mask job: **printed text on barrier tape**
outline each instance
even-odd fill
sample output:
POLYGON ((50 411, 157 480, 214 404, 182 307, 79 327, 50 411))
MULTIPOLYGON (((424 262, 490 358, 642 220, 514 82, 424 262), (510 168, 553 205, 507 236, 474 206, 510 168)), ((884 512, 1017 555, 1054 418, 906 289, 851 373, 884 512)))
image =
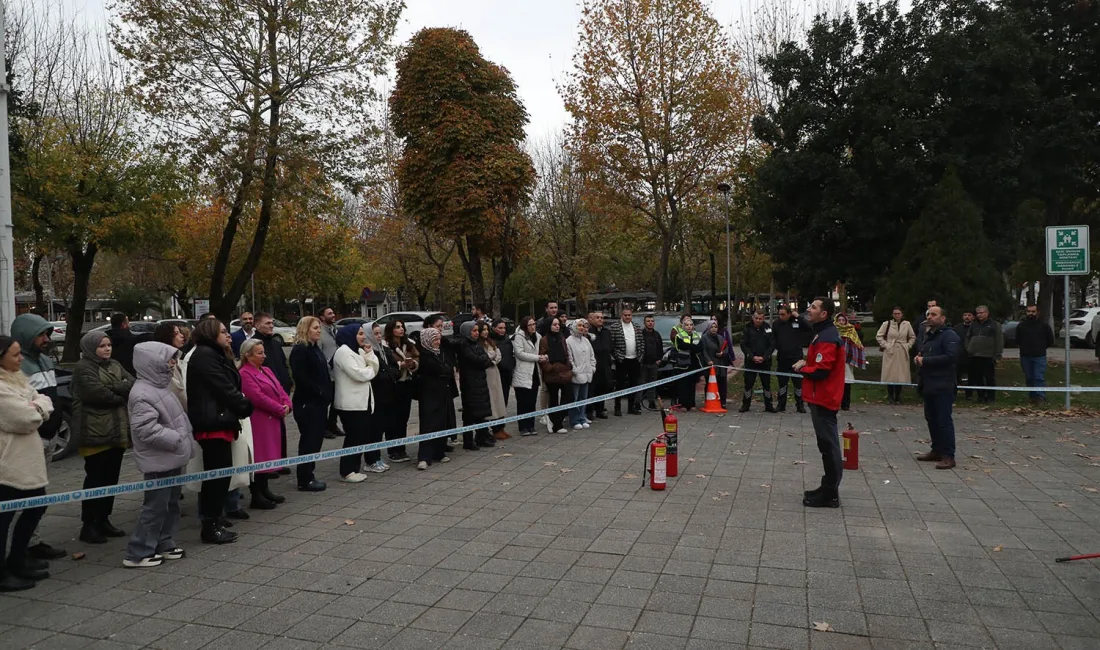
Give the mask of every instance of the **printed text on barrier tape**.
POLYGON ((0 512, 5 512, 45 506, 91 500, 232 476, 333 459, 460 434, 542 416, 576 407, 631 395, 672 382, 699 371, 695 369, 642 385, 550 408, 462 427, 340 449, 327 450, 310 454, 243 466, 223 468, 184 475, 46 495, 0 502, 0 512))
MULTIPOLYGON (((1042 392, 1063 393, 1068 391, 1074 393, 1089 393, 1100 392, 1100 386, 1072 386, 1068 388, 1064 386, 1027 387, 1011 386, 997 386, 957 385, 957 390, 983 390, 1011 392, 1042 392)), ((767 370, 755 370, 750 368, 730 366, 714 366, 718 368, 725 368, 746 373, 751 373, 801 379, 805 379, 805 375, 797 373, 790 373, 767 370)), ((869 380, 852 380, 845 383, 878 386, 892 386, 917 387, 916 383, 892 383, 869 380)))

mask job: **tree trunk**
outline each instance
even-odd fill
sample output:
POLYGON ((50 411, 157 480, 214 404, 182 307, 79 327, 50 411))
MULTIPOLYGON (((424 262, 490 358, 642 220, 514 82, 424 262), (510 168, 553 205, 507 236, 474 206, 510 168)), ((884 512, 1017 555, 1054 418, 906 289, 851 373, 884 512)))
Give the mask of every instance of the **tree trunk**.
POLYGON ((470 292, 472 301, 475 306, 484 306, 486 299, 480 245, 476 238, 471 236, 464 237, 465 245, 458 245, 459 256, 467 275, 470 285, 470 292))
POLYGON ((667 278, 672 246, 672 237, 671 233, 662 233, 661 250, 660 252, 656 294, 657 311, 664 311, 666 308, 665 298, 667 289, 667 278))
POLYGON ((42 260, 44 256, 40 253, 36 253, 32 262, 31 273, 33 287, 35 295, 35 312, 41 315, 47 314, 49 310, 46 305, 44 298, 44 289, 40 280, 40 268, 42 260))
POLYGON ((73 290, 72 299, 68 307, 67 316, 67 324, 63 355, 63 362, 74 362, 78 360, 80 354, 79 343, 83 333, 84 314, 87 304, 90 279, 95 257, 97 252, 97 245, 91 242, 85 250, 79 242, 70 242, 69 251, 72 263, 73 277, 73 290))

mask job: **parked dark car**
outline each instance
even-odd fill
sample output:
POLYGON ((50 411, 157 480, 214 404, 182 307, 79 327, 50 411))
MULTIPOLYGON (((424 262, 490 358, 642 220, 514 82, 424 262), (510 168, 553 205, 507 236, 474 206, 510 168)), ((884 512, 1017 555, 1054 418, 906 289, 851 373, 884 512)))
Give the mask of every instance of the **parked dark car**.
MULTIPOLYGON (((635 327, 644 328, 644 318, 651 315, 654 319, 654 329, 660 333, 664 346, 665 355, 669 352, 672 346, 670 333, 680 322, 682 314, 675 312, 635 312, 632 317, 632 321, 635 327)), ((669 362, 658 367, 658 380, 677 374, 677 369, 669 362)), ((696 331, 700 331, 704 324, 710 320, 709 316, 693 315, 692 318, 696 326, 696 331)), ((662 395, 671 394, 675 391, 675 381, 659 386, 658 390, 662 395)), ((609 324, 614 319, 605 319, 605 323, 609 324)))

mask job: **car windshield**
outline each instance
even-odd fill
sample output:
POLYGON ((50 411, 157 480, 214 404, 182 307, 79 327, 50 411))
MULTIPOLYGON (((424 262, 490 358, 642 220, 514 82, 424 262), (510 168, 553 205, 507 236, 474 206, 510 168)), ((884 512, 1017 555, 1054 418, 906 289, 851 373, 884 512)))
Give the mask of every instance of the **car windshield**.
POLYGON ((1087 310, 1075 310, 1070 314, 1070 318, 1081 318, 1087 315, 1087 310))
POLYGON ((282 321, 277 319, 273 319, 273 322, 276 327, 285 328, 290 327, 288 324, 282 321))

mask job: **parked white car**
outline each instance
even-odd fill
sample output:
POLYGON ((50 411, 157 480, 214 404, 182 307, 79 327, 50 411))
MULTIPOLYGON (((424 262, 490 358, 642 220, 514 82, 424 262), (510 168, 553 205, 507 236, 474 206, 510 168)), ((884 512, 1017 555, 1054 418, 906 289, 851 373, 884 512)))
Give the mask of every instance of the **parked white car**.
POLYGON ((63 343, 64 341, 68 325, 66 321, 53 321, 49 323, 53 329, 51 335, 51 342, 56 343, 63 343))
POLYGON ((1091 347, 1095 346, 1100 330, 1100 308, 1093 307, 1070 311, 1069 332, 1071 343, 1091 347))
POLYGON ((437 314, 445 318, 441 334, 446 337, 454 335, 454 327, 452 322, 448 316, 441 312, 416 311, 414 312, 394 312, 386 314, 380 317, 372 323, 384 328, 390 322, 398 320, 404 323, 407 335, 413 332, 420 331, 423 327, 423 322, 426 317, 437 314))

